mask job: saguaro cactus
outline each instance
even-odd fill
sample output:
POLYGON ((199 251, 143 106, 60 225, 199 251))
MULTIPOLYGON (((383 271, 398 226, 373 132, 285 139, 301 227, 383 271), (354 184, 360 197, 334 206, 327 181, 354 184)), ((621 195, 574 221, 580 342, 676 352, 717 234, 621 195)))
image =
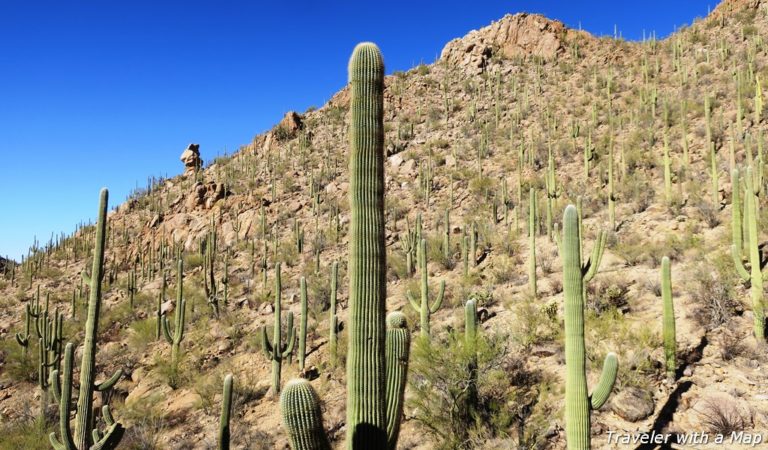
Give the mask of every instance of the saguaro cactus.
POLYGON ((262 346, 267 358, 272 361, 273 374, 272 383, 272 391, 276 394, 280 392, 280 384, 282 360, 288 357, 293 351, 295 340, 295 332, 293 326, 288 326, 288 337, 285 344, 282 343, 281 322, 281 278, 280 263, 276 263, 275 270, 275 289, 274 312, 275 316, 273 330, 273 339, 270 343, 267 333, 266 327, 262 327, 262 346))
POLYGON ((301 277, 300 282, 300 291, 301 315, 299 333, 299 344, 298 354, 299 370, 303 372, 305 365, 306 344, 307 324, 307 319, 308 305, 306 281, 305 277, 301 277))
POLYGON ((427 269, 426 240, 422 239, 420 243, 420 249, 418 253, 418 261, 421 279, 420 288, 420 303, 416 301, 409 292, 405 292, 411 306, 420 314, 421 334, 428 338, 430 333, 430 315, 435 313, 440 307, 444 298, 445 286, 445 281, 441 280, 439 292, 431 307, 429 304, 429 285, 427 269))
POLYGON ((329 319, 330 328, 329 339, 329 349, 331 361, 331 366, 335 367, 337 358, 338 326, 338 319, 336 313, 337 303, 338 261, 333 261, 331 273, 331 289, 330 296, 329 319))
POLYGON ((88 306, 80 374, 79 393, 77 401, 76 423, 74 437, 71 432, 69 423, 71 403, 72 369, 73 351, 72 344, 68 343, 65 349, 63 380, 59 380, 58 371, 54 371, 51 377, 54 396, 59 403, 61 442, 53 432, 49 436, 52 446, 57 450, 111 449, 118 445, 124 431, 123 427, 112 420, 108 405, 103 405, 102 416, 108 426, 103 436, 93 427, 94 421, 93 396, 94 391, 102 391, 112 388, 122 375, 122 370, 118 370, 113 376, 101 383, 95 381, 96 370, 95 362, 99 312, 101 304, 101 285, 104 273, 103 266, 105 249, 108 194, 107 189, 102 189, 100 196, 99 210, 91 276, 82 275, 90 285, 88 306))
POLYGON ((183 260, 179 259, 177 265, 177 295, 175 313, 175 323, 173 335, 171 333, 168 318, 163 315, 162 326, 163 334, 166 340, 172 347, 172 364, 174 368, 177 368, 179 357, 180 344, 183 339, 184 333, 186 301, 183 297, 183 260))
POLYGON ((670 379, 674 380, 676 369, 676 339, 675 318, 671 282, 671 271, 670 260, 666 255, 662 259, 661 271, 662 285, 663 313, 663 327, 664 349, 666 368, 667 374, 670 379))
POLYGON ((229 450, 230 446, 230 419, 232 403, 233 378, 233 374, 227 374, 224 380, 222 400, 222 408, 220 418, 218 445, 218 450, 229 450))
POLYGON ((530 294, 535 298, 537 295, 536 264, 536 241, 535 237, 536 233, 536 196, 534 188, 530 188, 529 207, 529 225, 528 229, 529 237, 529 258, 528 277, 530 294))
POLYGON ((287 383, 280 397, 280 408, 283 418, 284 425, 288 432, 292 450, 330 450, 330 445, 324 430, 321 410, 319 404, 319 400, 310 383, 304 379, 293 379, 287 383))
MULTIPOLYGON (((355 48, 349 66, 351 87, 350 166, 350 240, 349 263, 350 288, 349 311, 350 322, 347 367, 347 448, 354 450, 362 449, 381 450, 394 447, 394 442, 388 441, 388 430, 395 430, 400 413, 391 414, 388 421, 387 380, 385 314, 386 286, 386 257, 384 223, 383 60, 377 47, 370 43, 362 43, 355 48)), ((288 383, 281 397, 281 409, 293 450, 326 449, 330 446, 323 432, 318 400, 309 383, 304 380, 296 380, 288 383)))
POLYGON ((607 401, 614 384, 618 367, 616 355, 610 352, 606 357, 599 383, 590 397, 588 394, 585 362, 584 319, 584 301, 582 289, 583 277, 589 271, 590 262, 582 266, 579 247, 578 216, 575 206, 570 205, 565 208, 563 223, 562 253, 563 265, 563 286, 565 301, 565 332, 566 338, 565 347, 567 372, 566 377, 566 437, 568 450, 590 450, 590 411, 598 409, 607 401))
POLYGON ((410 345, 410 335, 404 313, 394 311, 387 316, 386 353, 386 391, 387 413, 387 437, 389 450, 395 448, 399 433, 403 402, 406 383, 410 345))
MULTIPOLYGON (((754 320, 754 331, 756 339, 760 342, 765 342, 763 291, 763 276, 762 271, 768 261, 765 260, 758 245, 757 196, 760 188, 755 186, 752 168, 748 166, 744 177, 745 185, 743 208, 739 208, 738 193, 733 196, 734 208, 743 209, 743 221, 746 225, 747 235, 745 241, 748 251, 748 257, 751 271, 747 271, 742 261, 742 249, 734 243, 732 247, 732 254, 737 271, 742 280, 751 284, 750 289, 754 320)), ((732 176, 734 183, 732 188, 735 193, 740 187, 738 171, 735 169, 732 176)), ((736 234, 735 225, 734 223, 734 237, 736 234)))

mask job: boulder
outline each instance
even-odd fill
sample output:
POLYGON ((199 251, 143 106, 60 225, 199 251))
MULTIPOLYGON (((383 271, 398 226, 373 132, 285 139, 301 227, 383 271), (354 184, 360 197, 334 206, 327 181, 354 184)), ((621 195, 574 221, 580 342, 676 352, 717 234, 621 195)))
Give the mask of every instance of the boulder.
POLYGON ((624 419, 630 422, 636 422, 644 419, 653 414, 654 408, 654 401, 651 393, 635 387, 625 387, 612 397, 611 404, 612 411, 624 419))
POLYGON ((181 162, 184 164, 185 168, 184 174, 186 175, 195 173, 196 170, 202 167, 203 161, 200 156, 199 144, 190 143, 186 149, 183 152, 180 157, 181 162))

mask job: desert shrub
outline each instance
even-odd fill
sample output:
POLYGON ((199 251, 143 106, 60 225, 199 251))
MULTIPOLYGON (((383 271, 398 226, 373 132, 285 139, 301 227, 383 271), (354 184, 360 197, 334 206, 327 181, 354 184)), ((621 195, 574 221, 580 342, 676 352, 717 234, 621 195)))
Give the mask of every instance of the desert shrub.
POLYGON ((735 298, 734 286, 738 284, 736 274, 726 268, 725 264, 734 265, 730 258, 725 257, 719 263, 714 263, 714 272, 709 262, 705 262, 698 266, 694 272, 688 287, 691 297, 698 307, 693 309, 693 316, 697 323, 709 329, 719 326, 725 323, 743 307, 735 298))
POLYGON ((11 450, 47 450, 51 448, 48 438, 49 434, 54 431, 54 424, 52 421, 43 427, 36 418, 24 415, 21 419, 5 422, 0 425, 0 448, 11 450))
POLYGON ((701 404, 696 407, 700 422, 706 430, 711 433, 717 433, 725 435, 729 435, 734 432, 743 431, 748 425, 748 421, 744 418, 736 405, 731 401, 724 401, 711 399, 701 400, 701 404))
POLYGON ((556 303, 550 303, 542 305, 537 304, 532 298, 518 299, 511 307, 514 312, 514 321, 509 324, 511 331, 511 339, 525 350, 529 349, 533 346, 545 342, 555 342, 562 331, 557 319, 557 307, 556 303))
POLYGON ((598 279, 591 283, 587 284, 587 291, 586 306, 597 314, 601 314, 611 309, 618 309, 620 310, 626 306, 628 302, 627 296, 631 282, 617 277, 613 277, 609 279, 598 279))
POLYGON ((515 421, 515 411, 510 410, 509 404, 528 406, 536 402, 536 396, 531 394, 531 388, 538 380, 538 375, 527 370, 523 360, 515 357, 509 350, 506 337, 478 335, 476 356, 465 343, 463 333, 450 333, 444 342, 416 339, 412 346, 408 405, 414 412, 413 419, 421 425, 425 432, 433 436, 436 449, 458 449, 473 448, 481 442, 504 433, 515 421), (471 389, 471 365, 476 357, 477 391, 471 389), (470 392, 476 392, 475 406, 470 407, 470 392))

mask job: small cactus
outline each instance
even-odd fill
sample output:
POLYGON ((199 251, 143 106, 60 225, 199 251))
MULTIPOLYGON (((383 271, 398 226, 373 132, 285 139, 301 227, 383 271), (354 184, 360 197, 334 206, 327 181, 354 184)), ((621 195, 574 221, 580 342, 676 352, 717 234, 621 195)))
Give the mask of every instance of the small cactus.
POLYGON ((173 334, 171 333, 168 318, 165 316, 162 317, 162 326, 163 334, 166 340, 172 347, 172 364, 174 368, 178 367, 180 347, 180 344, 183 339, 184 335, 186 301, 183 297, 183 260, 179 259, 177 263, 177 295, 175 313, 175 324, 173 334))
POLYGON ((262 327, 262 346, 267 358, 272 361, 272 391, 276 394, 280 392, 281 367, 283 359, 288 358, 293 350, 295 342, 295 330, 289 323, 288 332, 288 336, 285 344, 282 343, 281 322, 281 280, 280 263, 276 263, 275 270, 275 293, 274 308, 275 320, 273 328, 273 338, 271 343, 269 339, 266 327, 262 327))
POLYGON ((222 408, 220 418, 218 445, 218 450, 229 450, 230 446, 230 418, 232 406, 233 374, 226 374, 224 381, 222 399, 222 408))
POLYGON ((409 292, 405 292, 411 305, 420 315, 421 332, 422 336, 429 337, 430 331, 430 315, 435 313, 440 307, 444 298, 445 286, 445 281, 441 280, 439 292, 431 306, 429 304, 429 288, 427 268, 426 240, 422 239, 420 243, 420 250, 418 256, 418 260, 421 279, 420 288, 421 297, 418 303, 409 292))
POLYGON ((663 313, 663 333, 665 361, 667 374, 670 379, 674 380, 676 371, 676 338, 675 319, 671 281, 671 271, 670 260, 666 255, 662 259, 661 271, 662 285, 663 313))

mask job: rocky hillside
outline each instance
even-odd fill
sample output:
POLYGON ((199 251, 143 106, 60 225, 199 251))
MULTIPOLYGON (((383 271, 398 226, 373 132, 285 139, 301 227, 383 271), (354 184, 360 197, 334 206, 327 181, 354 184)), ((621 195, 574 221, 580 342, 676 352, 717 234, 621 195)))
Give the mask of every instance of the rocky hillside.
MULTIPOLYGON (((404 311, 413 337, 399 449, 478 448, 565 449, 565 339, 561 221, 566 205, 579 203, 584 256, 604 238, 604 252, 586 292, 585 331, 588 385, 597 385, 605 356, 615 352, 619 371, 609 401, 591 414, 592 448, 657 448, 638 439, 655 435, 669 440, 659 448, 755 448, 768 441, 767 359, 764 339, 756 339, 763 289, 749 249, 761 251, 766 228, 763 147, 767 121, 762 92, 768 79, 768 4, 758 0, 725 0, 708 16, 664 39, 639 43, 596 37, 535 14, 514 14, 448 43, 437 62, 387 76, 384 102, 386 163, 387 311, 404 311), (422 323, 406 296, 420 297, 421 270, 414 257, 409 271, 405 248, 416 232, 418 215, 424 240, 430 299, 437 298, 439 282, 446 282, 443 303, 430 317, 431 342, 418 338, 422 323), (465 408, 467 385, 464 307, 473 298, 479 309, 478 379, 474 415, 465 408), (671 368, 664 347, 661 265, 664 255, 671 261, 671 287, 676 325, 675 363, 671 368)), ((283 339, 287 339, 289 311, 299 334, 301 277, 307 282, 306 366, 300 371, 296 353, 282 364, 282 383, 301 375, 310 380, 322 401, 325 428, 335 448, 343 448, 345 431, 345 370, 347 315, 349 89, 343 89, 319 109, 287 114, 279 124, 232 154, 195 171, 197 156, 185 154, 186 174, 153 182, 110 213, 96 361, 98 381, 124 370, 113 389, 95 395, 95 406, 109 402, 114 418, 128 429, 118 448, 215 449, 224 375, 234 374, 232 421, 232 448, 288 448, 276 397, 272 391, 272 362, 262 349, 262 327, 274 333, 276 264, 281 265, 283 339), (158 301, 172 333, 177 329, 176 255, 182 255, 186 317, 176 365, 169 345, 155 326, 158 301), (338 261, 338 355, 330 351, 331 266, 338 261)), ((95 227, 91 225, 34 249, 22 265, 0 264, 0 449, 49 448, 47 433, 58 430, 58 410, 42 377, 58 365, 40 369, 36 319, 25 334, 25 309, 63 313, 62 341, 75 343, 75 378, 79 375, 88 291, 80 272, 91 267, 95 227)))

